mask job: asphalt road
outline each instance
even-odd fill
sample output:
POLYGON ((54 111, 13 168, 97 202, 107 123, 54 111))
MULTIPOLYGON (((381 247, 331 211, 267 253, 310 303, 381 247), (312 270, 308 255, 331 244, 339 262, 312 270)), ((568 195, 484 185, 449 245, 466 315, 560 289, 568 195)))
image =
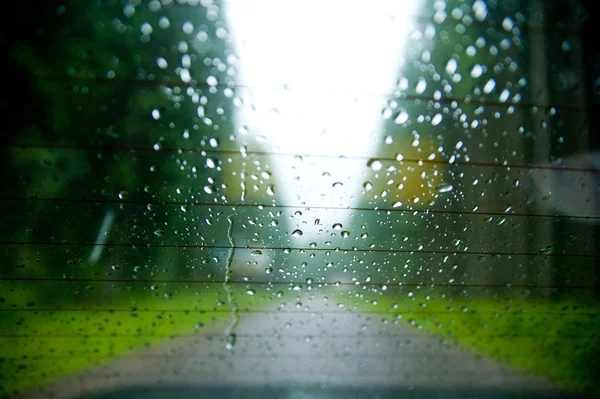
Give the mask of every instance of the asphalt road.
POLYGON ((237 330, 237 342, 232 350, 225 349, 225 324, 216 325, 207 330, 205 335, 197 337, 180 337, 155 347, 56 381, 40 389, 24 394, 22 398, 91 398, 126 397, 143 398, 166 397, 271 397, 301 398, 368 397, 421 397, 426 398, 483 397, 559 397, 559 388, 541 378, 529 375, 440 341, 404 324, 383 324, 380 317, 355 313, 337 312, 323 309, 287 313, 273 312, 242 314, 237 330))

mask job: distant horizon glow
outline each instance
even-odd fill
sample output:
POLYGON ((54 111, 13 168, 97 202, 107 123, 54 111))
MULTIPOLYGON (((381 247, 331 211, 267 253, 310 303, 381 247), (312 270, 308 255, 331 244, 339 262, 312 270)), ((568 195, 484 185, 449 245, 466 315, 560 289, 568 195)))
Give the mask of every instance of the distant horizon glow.
POLYGON ((273 157, 270 161, 279 198, 287 204, 335 205, 352 206, 363 187, 359 184, 340 185, 341 189, 332 190, 332 182, 343 182, 361 175, 367 168, 366 163, 344 163, 334 156, 373 154, 377 152, 384 121, 382 112, 400 74, 408 35, 413 26, 412 18, 420 8, 421 0, 406 1, 378 0, 372 3, 325 1, 317 3, 273 0, 247 1, 231 0, 225 4, 234 50, 238 58, 237 93, 245 102, 234 114, 237 128, 244 127, 254 136, 262 136, 264 150, 305 155, 333 155, 334 158, 320 158, 311 165, 303 164, 294 166, 288 157, 273 157), (321 178, 321 173, 329 175, 330 179, 321 178))

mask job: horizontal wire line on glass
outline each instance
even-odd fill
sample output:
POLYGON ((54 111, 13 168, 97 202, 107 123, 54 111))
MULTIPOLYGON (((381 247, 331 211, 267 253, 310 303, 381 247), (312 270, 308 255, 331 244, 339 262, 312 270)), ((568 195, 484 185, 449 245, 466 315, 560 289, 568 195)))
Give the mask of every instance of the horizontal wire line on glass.
MULTIPOLYGON (((234 246, 236 247, 217 245, 195 245, 147 243, 104 243, 82 242, 48 242, 0 241, 0 245, 23 246, 27 245, 38 246, 79 246, 88 247, 95 246, 110 247, 149 248, 159 248, 163 249, 167 248, 186 249, 220 249, 227 250, 233 248, 241 250, 259 250, 317 252, 331 251, 333 248, 321 247, 272 247, 250 246, 234 246)), ((416 254, 418 253, 436 255, 481 255, 504 256, 543 257, 564 257, 587 258, 600 258, 600 254, 550 253, 507 252, 489 251, 462 251, 438 250, 400 249, 362 248, 336 248, 337 252, 360 253, 403 253, 416 254)))
MULTIPOLYGON (((386 93, 362 92, 361 93, 347 92, 343 90, 334 90, 344 95, 363 96, 390 97, 398 101, 423 101, 437 103, 446 103, 450 104, 454 102, 465 105, 478 106, 489 106, 503 108, 511 106, 518 108, 533 110, 534 109, 553 109, 556 111, 583 112, 587 112, 600 110, 600 106, 596 105, 580 106, 565 104, 549 104, 521 102, 501 101, 490 99, 479 100, 469 97, 463 98, 447 97, 443 97, 436 99, 427 95, 404 93, 399 89, 397 90, 402 93, 396 96, 394 92, 386 93)), ((170 79, 156 80, 125 78, 113 78, 113 79, 98 77, 70 76, 35 75, 38 79, 65 83, 84 82, 91 84, 100 84, 113 85, 122 84, 135 85, 144 87, 177 86, 189 87, 229 89, 236 90, 283 90, 282 88, 274 87, 264 87, 245 84, 234 84, 228 85, 224 84, 210 85, 208 83, 195 81, 186 82, 180 81, 173 81, 170 79)), ((321 93, 327 88, 319 87, 321 93)), ((293 92, 294 88, 286 90, 293 92)))
MULTIPOLYGON (((84 333, 76 334, 28 334, 0 334, 0 339, 44 339, 53 338, 57 339, 68 338, 113 338, 117 339, 122 338, 193 338, 222 339, 224 335, 217 333, 179 334, 139 334, 135 333, 129 334, 88 334, 84 333)), ((400 338, 411 339, 430 339, 430 337, 422 334, 418 335, 402 334, 390 334, 386 333, 376 334, 343 334, 329 333, 325 336, 319 336, 320 339, 355 338, 376 339, 396 339, 400 338)), ((571 339, 592 338, 594 335, 561 333, 535 334, 478 334, 474 333, 470 336, 485 338, 490 338, 494 337, 503 338, 511 337, 516 338, 567 338, 571 339)), ((253 334, 239 333, 235 336, 249 339, 256 338, 272 338, 273 334, 253 334)), ((301 335, 293 334, 281 334, 280 338, 305 338, 306 334, 301 335)), ((39 355, 42 357, 46 355, 39 355)))
POLYGON ((340 210, 357 211, 395 213, 428 214, 466 215, 481 216, 520 217, 531 217, 565 219, 574 219, 595 220, 600 219, 600 214, 576 215, 545 214, 513 213, 486 211, 458 211, 434 209, 415 209, 403 208, 361 207, 294 205, 284 205, 260 203, 217 203, 162 200, 137 200, 103 199, 48 198, 32 197, 0 197, 0 201, 29 201, 77 203, 108 204, 122 204, 164 206, 228 207, 232 208, 257 207, 269 208, 298 209, 340 210))
MULTIPOLYGON (((405 163, 449 165, 455 167, 469 166, 476 167, 489 167, 511 169, 567 171, 576 172, 588 172, 595 173, 600 172, 600 168, 590 168, 572 167, 556 165, 521 164, 497 163, 478 161, 463 161, 459 159, 454 160, 451 164, 449 160, 434 160, 415 158, 403 158, 400 162, 394 157, 388 157, 372 155, 314 154, 288 153, 279 152, 257 151, 248 150, 245 155, 268 156, 277 156, 337 159, 343 160, 359 159, 363 160, 376 159, 387 162, 392 162, 401 164, 405 163)), ((12 143, 8 144, 0 145, 0 148, 33 149, 92 151, 129 152, 137 151, 160 154, 161 153, 190 153, 223 154, 237 156, 245 156, 238 150, 220 150, 204 148, 187 148, 175 147, 171 148, 167 147, 156 150, 149 146, 126 146, 62 145, 49 145, 18 143, 12 143)))
MULTIPOLYGON (((305 310, 290 310, 280 309, 272 310, 240 309, 240 314, 312 314, 320 313, 325 314, 379 314, 394 315, 399 314, 403 316, 414 315, 441 314, 449 314, 464 317, 471 316, 476 317, 482 315, 495 315, 500 313, 499 311, 489 312, 464 312, 459 309, 452 311, 429 311, 415 310, 402 312, 383 310, 354 310, 350 308, 344 307, 339 310, 315 310, 311 309, 305 310)), ((172 308, 166 309, 154 308, 156 309, 146 308, 137 309, 105 308, 90 309, 82 308, 0 308, 0 313, 5 312, 11 312, 15 313, 22 312, 30 313, 34 312, 77 312, 136 313, 190 313, 197 312, 205 314, 212 313, 230 313, 230 308, 216 309, 172 308)), ((513 316, 518 317, 535 316, 550 316, 561 317, 588 316, 597 317, 600 313, 596 312, 570 312, 562 311, 560 312, 525 312, 503 313, 503 316, 508 317, 513 316)))
MULTIPOLYGON (((404 287, 411 288, 463 288, 520 289, 546 290, 547 289, 556 290, 560 289, 575 290, 596 290, 595 286, 575 285, 546 285, 524 284, 466 284, 425 282, 423 283, 406 283, 398 281, 378 282, 361 282, 315 281, 311 283, 291 281, 241 281, 234 280, 227 282, 230 284, 248 285, 289 286, 301 286, 311 287, 315 289, 332 286, 355 287, 378 287, 386 286, 386 290, 399 289, 404 287)), ((225 281, 215 280, 170 279, 97 279, 75 278, 38 278, 16 277, 0 277, 0 282, 5 281, 52 282, 70 283, 114 283, 167 284, 211 284, 222 285, 225 281)))

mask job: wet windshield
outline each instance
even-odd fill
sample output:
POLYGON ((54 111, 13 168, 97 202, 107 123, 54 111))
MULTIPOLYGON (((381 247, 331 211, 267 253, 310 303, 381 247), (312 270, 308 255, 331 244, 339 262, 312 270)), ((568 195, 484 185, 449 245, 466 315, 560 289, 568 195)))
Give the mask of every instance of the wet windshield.
POLYGON ((258 0, 15 1, 8 15, 26 24, 6 36, 7 78, 15 82, 3 107, 7 120, 0 159, 5 177, 0 199, 3 209, 0 249, 4 258, 0 276, 0 396, 69 398, 122 397, 369 397, 461 398, 599 395, 598 225, 600 218, 600 143, 595 132, 600 89, 600 70, 591 2, 526 0, 294 1, 258 0))

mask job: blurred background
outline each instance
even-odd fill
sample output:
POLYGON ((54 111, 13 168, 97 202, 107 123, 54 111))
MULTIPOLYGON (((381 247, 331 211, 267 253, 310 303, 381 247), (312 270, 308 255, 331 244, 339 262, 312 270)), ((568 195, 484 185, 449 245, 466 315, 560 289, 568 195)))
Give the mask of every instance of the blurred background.
POLYGON ((375 0, 371 2, 242 0, 49 0, 5 2, 5 13, 19 28, 4 27, 6 98, 1 106, 3 117, 0 251, 0 394, 9 397, 449 397, 592 397, 600 393, 599 293, 600 145, 597 133, 600 92, 600 67, 593 2, 577 0, 375 0))

